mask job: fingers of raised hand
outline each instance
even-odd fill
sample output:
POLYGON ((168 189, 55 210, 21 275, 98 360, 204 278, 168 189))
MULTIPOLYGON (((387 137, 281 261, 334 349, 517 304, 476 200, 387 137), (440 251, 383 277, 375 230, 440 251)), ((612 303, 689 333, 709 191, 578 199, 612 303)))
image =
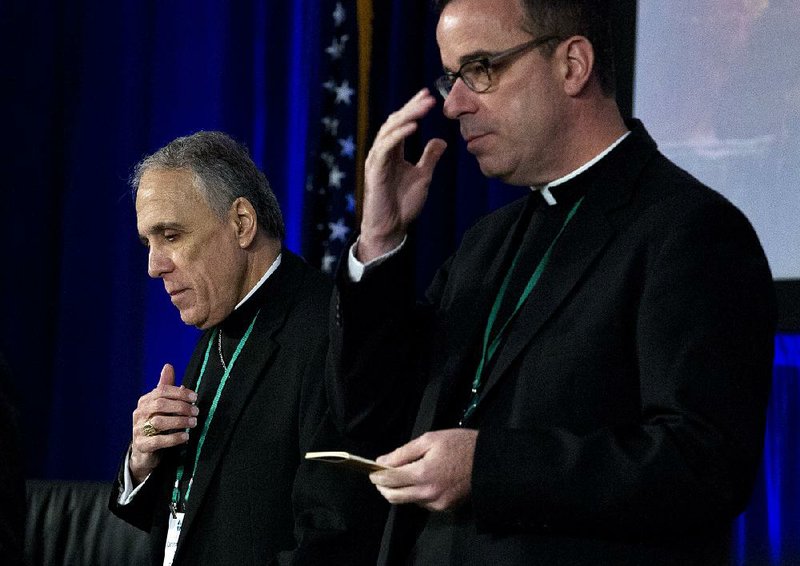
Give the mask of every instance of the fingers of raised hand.
POLYGON ((382 154, 400 146, 401 142, 410 135, 415 132, 418 126, 417 121, 426 115, 435 104, 435 100, 426 88, 419 92, 401 108, 390 115, 381 127, 377 135, 370 154, 374 157, 375 155, 382 154))
POLYGON ((170 414, 186 416, 197 416, 198 410, 194 403, 197 397, 195 393, 188 389, 171 386, 158 385, 155 389, 141 397, 133 414, 134 426, 141 424, 152 416, 158 414, 170 414))
POLYGON ((432 94, 426 88, 419 91, 398 110, 390 114, 383 126, 392 128, 399 124, 418 120, 425 116, 431 109, 435 105, 436 101, 432 94))
POLYGON ((186 429, 196 427, 196 417, 168 417, 158 416, 146 421, 157 430, 157 434, 147 435, 144 430, 144 424, 134 428, 133 437, 133 450, 144 453, 151 453, 163 449, 179 445, 188 441, 189 435, 186 429))
POLYGON ((162 435, 167 435, 196 427, 198 419, 194 416, 164 415, 159 414, 151 416, 147 420, 140 421, 139 426, 134 428, 134 435, 138 434, 150 438, 162 435))
POLYGON ((146 418, 150 415, 159 413, 185 415, 186 416, 195 416, 199 413, 197 407, 192 403, 182 399, 178 399, 159 396, 153 396, 151 397, 145 396, 140 399, 135 413, 143 414, 146 418))
POLYGON ((159 383, 155 388, 140 398, 139 403, 146 402, 149 400, 161 398, 172 399, 192 403, 196 402, 197 396, 195 392, 190 389, 180 386, 181 387, 167 384, 159 383))
POLYGON ((196 395, 189 390, 170 386, 159 385, 156 389, 140 398, 137 408, 133 413, 133 448, 141 452, 153 452, 160 449, 178 445, 187 441, 188 437, 187 429, 194 428, 197 424, 198 408, 187 399, 196 399, 196 395))
POLYGON ((399 124, 389 129, 386 124, 382 127, 369 152, 365 164, 367 170, 374 168, 388 158, 400 160, 404 159, 403 150, 403 144, 406 138, 407 138, 416 131, 418 127, 417 123, 412 121, 399 124))
POLYGON ((443 154, 447 147, 447 143, 443 140, 438 138, 434 138, 429 140, 424 149, 423 153, 416 166, 417 168, 425 171, 429 177, 432 176, 433 170, 436 165, 443 154))

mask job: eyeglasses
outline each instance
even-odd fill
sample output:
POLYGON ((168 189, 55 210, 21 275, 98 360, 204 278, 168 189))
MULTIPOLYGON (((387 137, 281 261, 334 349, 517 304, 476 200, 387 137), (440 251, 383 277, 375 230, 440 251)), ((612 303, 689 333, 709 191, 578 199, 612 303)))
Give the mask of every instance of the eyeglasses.
POLYGON ((492 84, 493 70, 513 57, 526 51, 540 46, 551 41, 562 39, 558 36, 548 35, 527 42, 496 54, 472 60, 465 63, 455 72, 447 72, 435 81, 435 86, 442 97, 446 99, 458 78, 462 79, 465 85, 474 92, 481 93, 488 91, 492 84))

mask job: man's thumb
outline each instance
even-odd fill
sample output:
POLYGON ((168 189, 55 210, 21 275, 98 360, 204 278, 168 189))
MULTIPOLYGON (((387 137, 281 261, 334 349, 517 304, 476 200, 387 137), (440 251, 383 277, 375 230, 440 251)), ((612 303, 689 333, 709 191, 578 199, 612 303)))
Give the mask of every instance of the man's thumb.
POLYGON ((428 171, 432 174, 433 169, 443 154, 447 147, 447 143, 443 140, 438 138, 433 138, 426 144, 421 157, 417 164, 418 168, 428 171))
POLYGON ((168 363, 163 366, 161 372, 158 384, 161 385, 175 385, 175 374, 173 366, 168 363))

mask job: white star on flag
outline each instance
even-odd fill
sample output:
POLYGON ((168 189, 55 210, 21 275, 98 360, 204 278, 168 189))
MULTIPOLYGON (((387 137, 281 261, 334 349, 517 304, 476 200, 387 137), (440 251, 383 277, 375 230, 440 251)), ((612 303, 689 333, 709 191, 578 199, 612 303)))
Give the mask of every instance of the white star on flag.
POLYGON ((341 148, 341 155, 351 158, 354 158, 355 151, 356 147, 352 135, 344 139, 339 139, 338 142, 341 148))
POLYGON ((343 102, 348 105, 352 104, 351 103, 351 98, 356 92, 349 86, 349 82, 346 80, 335 89, 336 93, 336 97, 335 102, 338 103, 343 102))
POLYGON ((337 136, 338 132, 338 128, 340 123, 338 119, 333 118, 329 116, 327 116, 322 119, 322 123, 325 127, 326 131, 333 136, 337 136))
POLYGON ((345 242, 350 229, 350 228, 346 226, 344 218, 340 218, 336 223, 331 222, 327 223, 330 230, 329 241, 338 240, 345 242))
POLYGON ((319 64, 310 97, 316 98, 312 123, 316 132, 309 131, 309 150, 307 164, 309 179, 304 207, 304 224, 307 228, 303 243, 303 252, 307 260, 327 272, 333 272, 349 237, 354 232, 355 214, 358 205, 353 193, 356 176, 356 159, 359 149, 357 104, 360 86, 358 69, 359 19, 358 0, 321 0, 319 8, 319 40, 314 42, 319 64))
POLYGON ((322 258, 321 265, 321 270, 326 273, 331 273, 335 262, 336 258, 335 256, 326 251, 322 258))
POLYGON ((338 59, 342 57, 345 47, 345 45, 350 36, 344 35, 339 39, 333 38, 331 45, 324 50, 332 59, 338 59))
POLYGON ((324 152, 320 155, 320 159, 329 167, 327 168, 332 168, 334 165, 336 161, 334 155, 329 152, 324 152))
POLYGON ((331 169, 329 175, 329 186, 339 189, 341 188, 341 182, 347 175, 337 167, 339 166, 334 165, 331 169))
POLYGON ((345 21, 346 17, 346 12, 342 6, 341 2, 337 2, 333 15, 334 22, 336 27, 339 27, 345 21))

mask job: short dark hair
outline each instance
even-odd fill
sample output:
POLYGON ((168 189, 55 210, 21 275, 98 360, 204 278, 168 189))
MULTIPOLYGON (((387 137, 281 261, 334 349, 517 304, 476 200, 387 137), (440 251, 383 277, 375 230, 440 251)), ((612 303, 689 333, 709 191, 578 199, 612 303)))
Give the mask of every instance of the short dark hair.
MULTIPOLYGON (((595 54, 594 71, 605 95, 611 96, 615 93, 616 85, 611 19, 612 2, 608 0, 517 0, 526 12, 527 21, 522 23, 525 30, 537 37, 550 35, 566 39, 576 35, 586 37, 593 46, 595 54)), ((433 0, 435 9, 441 11, 454 0, 433 0)), ((542 47, 545 52, 549 49, 551 55, 554 48, 549 42, 542 47)))
POLYGON ((195 186, 213 211, 222 219, 238 197, 246 198, 255 209, 258 224, 272 237, 283 240, 285 229, 279 205, 264 174, 259 170, 250 157, 247 148, 223 132, 213 131, 199 131, 193 134, 175 139, 157 151, 145 157, 135 166, 130 182, 135 199, 143 173, 152 170, 188 170, 193 174, 195 186))

